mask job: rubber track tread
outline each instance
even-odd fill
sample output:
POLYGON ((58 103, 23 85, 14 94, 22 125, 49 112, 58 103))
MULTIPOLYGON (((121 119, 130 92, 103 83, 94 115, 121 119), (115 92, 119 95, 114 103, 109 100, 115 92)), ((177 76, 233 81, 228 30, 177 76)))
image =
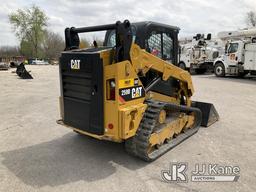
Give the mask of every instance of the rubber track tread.
POLYGON ((129 139, 125 143, 126 151, 130 154, 138 157, 146 161, 152 161, 156 159, 192 135, 198 131, 201 121, 202 117, 201 116, 201 111, 193 107, 181 106, 173 104, 162 102, 151 100, 146 100, 145 102, 148 106, 145 112, 135 136, 129 139), (184 112, 195 112, 195 122, 192 128, 186 130, 185 132, 181 133, 176 137, 166 144, 164 144, 157 149, 155 149, 152 153, 148 153, 149 141, 151 135, 154 129, 158 124, 158 120, 159 114, 162 109, 173 110, 184 112))

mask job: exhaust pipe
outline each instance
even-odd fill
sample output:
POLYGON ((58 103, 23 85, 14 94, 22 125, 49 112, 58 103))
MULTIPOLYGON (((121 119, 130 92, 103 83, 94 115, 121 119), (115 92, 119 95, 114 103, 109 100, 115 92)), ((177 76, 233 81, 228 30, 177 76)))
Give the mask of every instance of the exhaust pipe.
POLYGON ((207 127, 213 124, 219 120, 219 115, 216 109, 212 103, 201 102, 197 101, 192 101, 192 107, 194 107, 200 109, 202 113, 202 119, 201 126, 207 127))

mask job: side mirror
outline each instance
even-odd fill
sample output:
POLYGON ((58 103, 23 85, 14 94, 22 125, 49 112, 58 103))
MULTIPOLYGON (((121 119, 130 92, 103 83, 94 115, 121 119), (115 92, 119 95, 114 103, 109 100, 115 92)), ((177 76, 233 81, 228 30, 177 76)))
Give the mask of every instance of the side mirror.
POLYGON ((199 40, 201 38, 201 34, 197 34, 196 36, 196 40, 199 40))
POLYGON ((208 34, 207 35, 207 40, 211 40, 211 33, 210 33, 208 34))
POLYGON ((196 36, 192 37, 197 41, 201 38, 201 34, 196 34, 196 36))
POLYGON ((225 46, 225 54, 229 53, 228 52, 229 43, 226 43, 225 46))

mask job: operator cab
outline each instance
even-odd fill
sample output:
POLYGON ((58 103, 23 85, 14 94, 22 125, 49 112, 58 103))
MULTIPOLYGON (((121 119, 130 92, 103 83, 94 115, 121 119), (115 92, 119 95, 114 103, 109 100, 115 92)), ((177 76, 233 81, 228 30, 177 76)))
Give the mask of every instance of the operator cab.
MULTIPOLYGON (((156 56, 160 58, 173 64, 177 65, 178 53, 178 36, 179 28, 177 27, 150 21, 143 22, 131 23, 132 37, 133 41, 143 49, 156 56)), ((109 30, 105 35, 104 46, 113 47, 116 45, 116 34, 115 30, 109 30)))

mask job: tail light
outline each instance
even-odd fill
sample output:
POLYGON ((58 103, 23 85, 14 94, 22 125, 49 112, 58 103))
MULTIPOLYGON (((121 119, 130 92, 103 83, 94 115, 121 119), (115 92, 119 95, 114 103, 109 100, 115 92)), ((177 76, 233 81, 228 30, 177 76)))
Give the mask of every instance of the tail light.
POLYGON ((115 90, 116 84, 115 83, 115 79, 109 79, 111 80, 107 80, 107 100, 115 100, 115 90))
POLYGON ((108 126, 109 129, 113 129, 114 127, 115 126, 111 123, 109 123, 108 126))

